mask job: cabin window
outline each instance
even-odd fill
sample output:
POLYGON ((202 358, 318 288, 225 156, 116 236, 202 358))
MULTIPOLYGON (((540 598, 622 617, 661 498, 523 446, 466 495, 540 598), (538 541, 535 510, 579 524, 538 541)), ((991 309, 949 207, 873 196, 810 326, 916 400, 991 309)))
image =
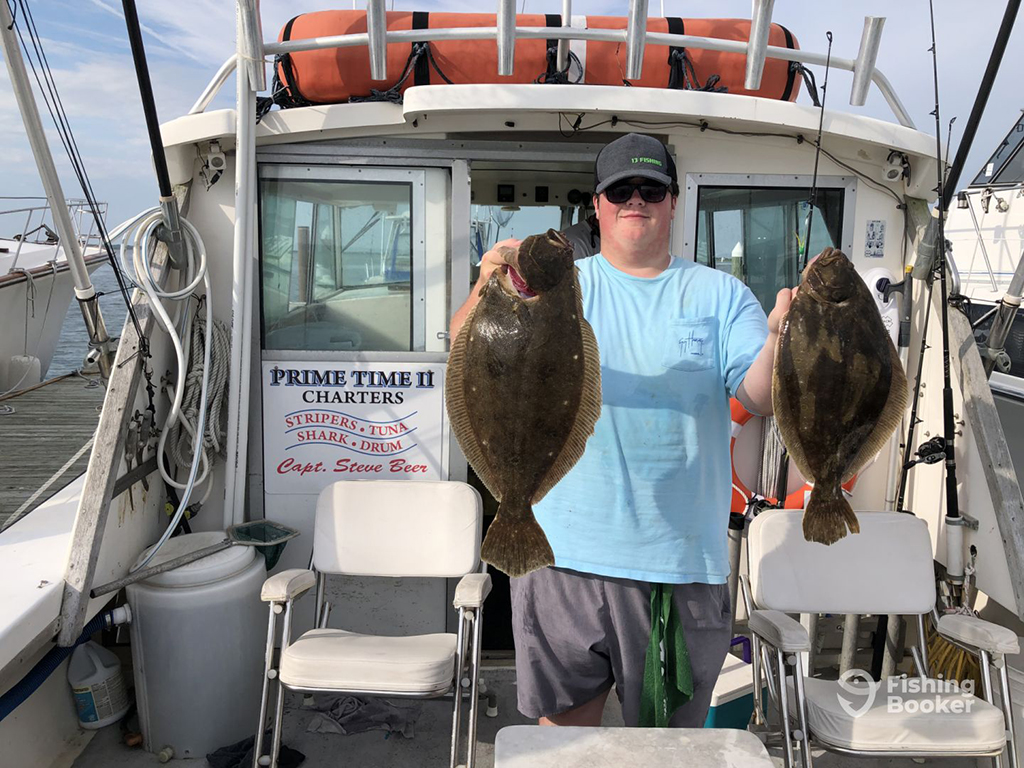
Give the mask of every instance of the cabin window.
POLYGON ((522 239, 531 235, 544 232, 550 229, 562 229, 567 215, 571 216, 573 208, 553 206, 535 206, 523 207, 517 206, 473 205, 471 212, 470 237, 472 277, 471 285, 476 281, 482 256, 498 242, 510 238, 522 239))
MULTIPOLYGON (((800 257, 806 232, 808 189, 798 187, 771 188, 765 187, 708 186, 700 185, 697 198, 696 261, 732 274, 747 284, 768 312, 773 306, 778 289, 795 286, 799 281, 800 257)), ((817 254, 827 246, 842 247, 845 188, 823 188, 818 190, 811 228, 809 254, 817 254)))
POLYGON ((261 180, 261 259, 264 345, 266 349, 328 351, 356 350, 405 351, 413 349, 412 318, 412 271, 413 233, 411 223, 413 183, 403 182, 308 180, 265 178, 261 180))

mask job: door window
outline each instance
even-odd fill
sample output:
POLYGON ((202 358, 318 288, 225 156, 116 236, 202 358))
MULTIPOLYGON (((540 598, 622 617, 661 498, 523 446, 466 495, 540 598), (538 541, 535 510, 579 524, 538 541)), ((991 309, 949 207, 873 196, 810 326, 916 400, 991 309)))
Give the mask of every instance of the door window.
MULTIPOLYGON (((776 294, 782 287, 794 287, 799 281, 800 262, 807 231, 808 192, 801 188, 781 188, 718 186, 701 186, 698 190, 696 256, 698 262, 732 274, 746 283, 768 312, 774 306, 776 294)), ((845 189, 819 189, 813 215, 808 253, 813 256, 828 246, 837 247, 841 244, 845 189)))
POLYGON ((261 212, 261 267, 264 348, 278 350, 353 351, 357 350, 406 351, 413 349, 412 317, 413 267, 413 183, 393 182, 264 178, 260 182, 261 212))

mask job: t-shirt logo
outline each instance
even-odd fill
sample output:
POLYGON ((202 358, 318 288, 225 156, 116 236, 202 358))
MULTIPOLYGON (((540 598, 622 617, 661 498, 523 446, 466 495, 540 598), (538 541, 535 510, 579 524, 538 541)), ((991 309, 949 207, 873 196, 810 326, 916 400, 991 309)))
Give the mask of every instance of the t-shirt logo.
POLYGON ((687 337, 678 338, 680 356, 689 355, 699 357, 703 357, 703 347, 706 341, 706 337, 696 337, 692 329, 687 337))

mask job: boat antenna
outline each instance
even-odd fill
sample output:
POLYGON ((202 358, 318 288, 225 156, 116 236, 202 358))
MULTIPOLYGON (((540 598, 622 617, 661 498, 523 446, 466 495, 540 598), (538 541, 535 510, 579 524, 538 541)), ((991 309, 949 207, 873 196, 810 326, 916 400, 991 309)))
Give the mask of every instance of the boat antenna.
POLYGON ((816 143, 815 159, 805 227, 805 235, 800 262, 800 273, 805 268, 808 260, 808 250, 810 246, 810 239, 814 208, 817 196, 817 181, 822 138, 824 112, 830 63, 831 50, 833 41, 832 31, 827 31, 828 46, 826 59, 825 74, 821 90, 819 121, 816 143))

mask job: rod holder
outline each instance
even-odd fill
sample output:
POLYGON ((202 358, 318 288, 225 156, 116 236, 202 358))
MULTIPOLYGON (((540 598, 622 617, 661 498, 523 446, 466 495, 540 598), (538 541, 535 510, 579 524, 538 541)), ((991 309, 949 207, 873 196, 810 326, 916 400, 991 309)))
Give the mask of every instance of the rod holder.
POLYGON ((257 92, 266 90, 266 74, 264 58, 262 25, 259 10, 259 0, 246 0, 239 3, 239 10, 243 35, 241 43, 244 49, 245 62, 251 88, 257 92))
POLYGON ((753 0, 751 26, 747 52, 745 81, 744 86, 746 90, 755 91, 760 90, 766 55, 774 3, 774 0, 753 0))
MULTIPOLYGON (((559 71, 563 71, 568 67, 570 41, 567 39, 558 40, 557 49, 557 67, 559 71)), ((571 27, 572 14, 571 5, 571 0, 563 0, 562 5, 562 27, 571 27)))
POLYGON ((516 9, 515 0, 499 0, 497 22, 498 76, 512 76, 514 69, 514 62, 516 27, 516 9))
POLYGON ((166 198, 160 197, 160 206, 163 217, 163 225, 158 232, 157 237, 167 245, 171 264, 175 269, 183 269, 186 265, 186 257, 184 237, 177 203, 174 197, 166 198))
POLYGON ((627 63, 626 80, 641 79, 644 58, 648 9, 648 0, 630 0, 626 31, 627 53, 627 63))
POLYGON ((864 20, 864 25, 858 54, 854 64, 854 70, 850 101, 850 106, 861 106, 865 104, 875 68, 885 17, 866 16, 864 20))
POLYGON ((385 0, 367 0, 367 20, 368 46, 370 61, 371 80, 382 81, 387 79, 387 51, 386 30, 387 26, 386 17, 385 0))

